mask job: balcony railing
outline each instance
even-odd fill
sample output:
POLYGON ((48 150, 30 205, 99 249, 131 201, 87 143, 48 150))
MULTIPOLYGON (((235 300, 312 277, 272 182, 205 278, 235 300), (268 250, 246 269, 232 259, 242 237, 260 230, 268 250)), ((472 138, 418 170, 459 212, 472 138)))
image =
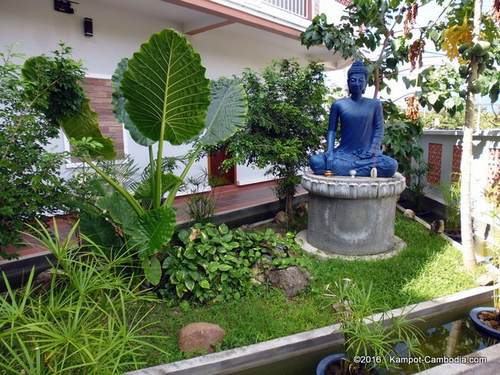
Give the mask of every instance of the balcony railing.
POLYGON ((282 10, 284 10, 304 18, 310 18, 311 6, 311 0, 264 0, 264 2, 269 4, 282 10))

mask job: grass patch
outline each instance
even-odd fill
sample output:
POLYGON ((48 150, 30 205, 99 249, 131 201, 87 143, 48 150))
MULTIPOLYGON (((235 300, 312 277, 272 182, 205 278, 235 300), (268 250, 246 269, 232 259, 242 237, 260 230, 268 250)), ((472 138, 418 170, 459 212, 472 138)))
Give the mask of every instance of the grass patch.
POLYGON ((416 222, 405 219, 398 214, 396 222, 396 234, 407 243, 407 247, 398 255, 390 259, 366 261, 346 261, 336 259, 321 261, 304 254, 305 264, 313 278, 308 290, 291 300, 287 299, 281 291, 266 287, 261 287, 253 293, 235 301, 206 306, 186 306, 182 309, 170 307, 168 303, 158 303, 154 305, 152 313, 147 318, 150 322, 157 321, 151 334, 168 336, 166 346, 162 346, 170 355, 160 355, 156 353, 147 356, 151 366, 187 358, 177 349, 178 332, 184 325, 198 321, 203 321, 218 324, 227 331, 221 350, 247 345, 312 329, 335 323, 330 305, 331 301, 324 295, 326 285, 343 278, 350 278, 360 285, 373 284, 371 298, 375 309, 384 307, 395 308, 454 293, 474 286, 473 277, 463 269, 461 253, 437 235, 432 234, 416 222))

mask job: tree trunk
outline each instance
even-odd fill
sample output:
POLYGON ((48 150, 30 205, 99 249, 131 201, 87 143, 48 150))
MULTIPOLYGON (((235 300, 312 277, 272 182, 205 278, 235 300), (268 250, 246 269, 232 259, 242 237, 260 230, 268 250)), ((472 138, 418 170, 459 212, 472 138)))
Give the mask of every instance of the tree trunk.
POLYGON ((292 223, 293 225, 294 220, 293 203, 294 194, 292 193, 287 193, 286 196, 286 209, 287 216, 288 218, 287 223, 288 229, 292 223))
MULTIPOLYGON (((474 123, 474 119, 475 103, 473 85, 478 76, 478 66, 477 57, 473 56, 470 65, 470 70, 467 82, 466 107, 465 110, 465 122, 463 132, 463 138, 461 168, 461 230, 462 246, 464 265, 467 271, 475 270, 476 262, 474 251, 471 204, 471 176, 472 172, 471 165, 473 156, 472 153, 472 138, 474 123)), ((480 24, 480 20, 482 4, 482 0, 475 0, 474 5, 473 43, 479 42, 480 24)))

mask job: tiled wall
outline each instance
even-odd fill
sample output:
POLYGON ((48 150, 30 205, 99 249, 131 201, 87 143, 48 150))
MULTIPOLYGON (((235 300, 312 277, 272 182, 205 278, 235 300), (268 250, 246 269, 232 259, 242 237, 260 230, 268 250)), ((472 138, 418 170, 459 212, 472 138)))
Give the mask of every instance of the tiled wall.
POLYGON ((452 173, 451 180, 452 182, 456 182, 458 181, 460 177, 462 149, 463 148, 459 145, 455 145, 453 146, 452 165, 452 173))
POLYGON ((121 124, 117 123, 114 117, 112 109, 112 93, 111 80, 107 79, 85 78, 85 79, 82 85, 90 101, 91 107, 99 115, 99 125, 103 135, 111 138, 114 142, 117 158, 120 159, 124 156, 124 147, 123 128, 121 124))
POLYGON ((441 173, 442 151, 442 144, 434 143, 429 143, 428 148, 428 160, 429 170, 427 174, 427 182, 432 185, 436 185, 440 183, 441 179, 441 173))

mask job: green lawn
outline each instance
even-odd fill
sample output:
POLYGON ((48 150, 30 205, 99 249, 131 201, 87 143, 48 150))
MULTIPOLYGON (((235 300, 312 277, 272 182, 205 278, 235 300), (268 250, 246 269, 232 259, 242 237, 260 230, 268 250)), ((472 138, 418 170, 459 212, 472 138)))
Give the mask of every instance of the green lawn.
POLYGON ((288 300, 280 291, 262 287, 252 295, 245 296, 241 300, 208 306, 186 306, 182 309, 170 307, 167 302, 149 306, 154 308, 146 320, 158 323, 150 330, 151 334, 168 336, 161 346, 169 353, 168 357, 156 354, 148 355, 148 365, 155 365, 187 358, 177 350, 178 331, 186 324, 198 321, 204 321, 218 324, 227 331, 221 350, 247 345, 320 327, 334 323, 329 299, 324 296, 326 285, 343 278, 350 278, 357 283, 374 284, 371 296, 375 308, 389 307, 394 308, 453 293, 468 288, 474 287, 473 278, 463 270, 461 254, 444 240, 433 234, 414 221, 409 221, 398 214, 395 233, 407 243, 407 247, 399 254, 391 259, 371 261, 353 261, 333 260, 323 261, 304 255, 305 263, 313 278, 310 288, 292 300, 288 300))

